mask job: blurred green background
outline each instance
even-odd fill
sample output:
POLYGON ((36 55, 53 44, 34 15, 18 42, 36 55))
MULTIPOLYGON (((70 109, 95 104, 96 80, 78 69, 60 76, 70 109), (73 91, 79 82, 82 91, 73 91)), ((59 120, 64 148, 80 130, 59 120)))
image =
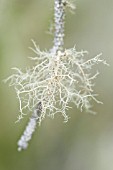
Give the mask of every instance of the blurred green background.
POLYGON ((8 84, 5 84, 1 81, 13 72, 10 68, 15 67, 19 67, 23 69, 27 66, 32 65, 27 57, 35 55, 27 47, 32 46, 31 39, 35 40, 42 50, 51 48, 53 37, 47 34, 46 33, 49 27, 53 17, 53 0, 0 0, 0 170, 69 170, 113 170, 113 0, 76 0, 76 10, 74 15, 67 11, 66 24, 66 28, 65 47, 68 48, 72 47, 76 44, 78 50, 84 49, 89 51, 89 56, 90 58, 101 52, 104 53, 102 57, 110 63, 110 67, 100 65, 96 66, 101 73, 96 80, 96 85, 95 90, 99 95, 98 99, 104 102, 104 105, 99 105, 94 102, 94 110, 98 113, 96 116, 78 111, 75 106, 69 113, 70 117, 68 124, 63 123, 63 119, 60 115, 56 115, 55 119, 48 118, 43 121, 41 126, 37 130, 27 150, 22 152, 17 152, 17 142, 24 129, 28 119, 28 116, 19 123, 15 124, 18 113, 18 102, 13 88, 8 87, 8 84))

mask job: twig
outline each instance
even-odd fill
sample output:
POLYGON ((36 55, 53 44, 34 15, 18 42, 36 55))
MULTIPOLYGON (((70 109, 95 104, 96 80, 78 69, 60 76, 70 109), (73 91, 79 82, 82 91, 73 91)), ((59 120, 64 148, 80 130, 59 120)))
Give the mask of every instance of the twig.
POLYGON ((40 116, 42 111, 42 107, 41 102, 39 102, 36 109, 34 111, 29 121, 23 134, 18 142, 18 151, 25 150, 28 146, 29 141, 31 140, 32 136, 35 131, 37 124, 40 120, 40 116))

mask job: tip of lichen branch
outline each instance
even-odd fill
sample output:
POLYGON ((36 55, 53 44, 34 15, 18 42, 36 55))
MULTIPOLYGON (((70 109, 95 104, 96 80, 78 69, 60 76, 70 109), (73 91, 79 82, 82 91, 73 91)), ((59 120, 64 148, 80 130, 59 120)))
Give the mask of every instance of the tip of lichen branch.
POLYGON ((23 150, 21 149, 23 148, 19 147, 16 149, 20 152, 23 150))

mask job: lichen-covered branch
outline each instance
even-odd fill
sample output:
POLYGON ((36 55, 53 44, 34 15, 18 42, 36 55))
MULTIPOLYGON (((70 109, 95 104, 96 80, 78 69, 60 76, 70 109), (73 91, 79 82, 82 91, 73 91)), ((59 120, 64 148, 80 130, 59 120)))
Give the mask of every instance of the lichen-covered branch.
POLYGON ((41 103, 40 101, 37 105, 37 107, 35 108, 33 113, 32 116, 31 116, 29 121, 23 134, 19 140, 18 143, 18 151, 20 151, 27 148, 30 140, 31 140, 32 136, 35 131, 37 124, 37 122, 39 122, 41 114, 42 108, 41 103))
POLYGON ((86 60, 84 56, 88 53, 82 50, 78 52, 75 47, 70 49, 63 50, 64 38, 64 33, 65 11, 65 7, 69 6, 68 1, 64 0, 55 0, 54 11, 55 32, 54 35, 54 43, 53 47, 51 51, 41 51, 33 40, 34 48, 31 48, 36 55, 37 56, 30 59, 34 61, 34 66, 28 69, 22 70, 17 68, 13 68, 16 72, 4 81, 9 82, 9 85, 14 87, 19 103, 19 109, 18 122, 22 119, 26 113, 27 109, 31 114, 32 112, 30 119, 26 128, 23 134, 18 143, 18 150, 26 149, 31 138, 36 128, 37 123, 41 123, 43 119, 47 116, 52 117, 56 114, 60 114, 64 117, 64 121, 67 122, 69 117, 67 111, 70 107, 69 104, 74 103, 76 107, 82 111, 84 109, 88 112, 92 112, 91 109, 92 106, 91 101, 92 99, 98 103, 102 103, 96 99, 97 94, 94 93, 93 87, 94 85, 94 80, 100 72, 96 72, 93 76, 91 73, 92 67, 96 64, 102 63, 107 65, 106 61, 100 58, 101 54, 100 54, 93 58, 86 60))
POLYGON ((54 45, 52 51, 53 52, 55 53, 59 50, 63 50, 64 40, 64 29, 65 17, 65 13, 66 1, 62 0, 55 0, 54 3, 54 24, 55 28, 54 37, 54 45))

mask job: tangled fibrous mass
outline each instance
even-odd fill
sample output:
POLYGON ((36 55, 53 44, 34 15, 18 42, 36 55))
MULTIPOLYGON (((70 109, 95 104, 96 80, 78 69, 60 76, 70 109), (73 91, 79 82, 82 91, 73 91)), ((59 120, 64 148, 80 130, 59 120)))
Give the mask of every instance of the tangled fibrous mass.
POLYGON ((31 50, 33 50, 37 56, 30 59, 34 60, 35 64, 32 68, 28 69, 24 72, 17 68, 12 68, 16 70, 16 73, 7 78, 5 81, 9 81, 9 86, 14 86, 19 103, 19 112, 18 121, 23 118, 26 113, 26 109, 31 113, 40 101, 42 105, 42 111, 39 119, 39 124, 46 115, 53 117, 56 113, 60 113, 64 116, 64 121, 67 121, 69 117, 66 111, 70 108, 68 103, 73 103, 82 111, 84 108, 86 111, 90 111, 91 105, 90 100, 93 99, 98 103, 102 103, 96 99, 96 93, 95 95, 92 89, 94 85, 92 81, 96 78, 99 73, 97 71, 95 75, 91 75, 91 71, 92 67, 96 64, 102 63, 107 64, 105 60, 100 59, 101 54, 100 54, 93 58, 85 61, 84 55, 88 52, 84 51, 77 52, 75 47, 71 49, 67 49, 63 51, 64 52, 59 51, 55 54, 51 52, 41 52, 39 48, 37 47, 35 42, 33 41, 35 48, 31 50))

